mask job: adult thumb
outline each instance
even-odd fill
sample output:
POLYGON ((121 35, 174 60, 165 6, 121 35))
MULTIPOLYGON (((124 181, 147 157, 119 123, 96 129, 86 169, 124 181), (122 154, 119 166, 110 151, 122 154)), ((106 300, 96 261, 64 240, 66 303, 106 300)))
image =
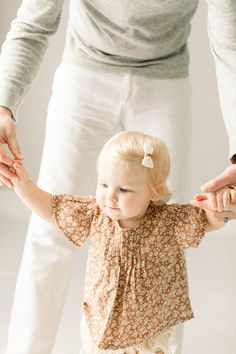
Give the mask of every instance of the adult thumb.
POLYGON ((213 179, 201 186, 201 190, 206 193, 214 192, 215 191, 225 186, 225 180, 224 176, 219 176, 213 179))
POLYGON ((24 158, 23 153, 22 155, 21 150, 17 140, 16 134, 14 131, 8 138, 8 147, 14 157, 19 160, 23 160, 24 158))
POLYGON ((201 186, 201 190, 206 193, 213 192, 219 189, 228 185, 233 182, 232 166, 228 167, 223 173, 209 181, 203 185, 201 186))

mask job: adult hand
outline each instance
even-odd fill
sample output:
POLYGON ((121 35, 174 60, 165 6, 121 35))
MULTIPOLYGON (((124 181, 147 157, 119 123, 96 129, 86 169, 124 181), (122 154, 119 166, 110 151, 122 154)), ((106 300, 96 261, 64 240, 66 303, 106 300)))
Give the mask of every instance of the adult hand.
POLYGON ((13 164, 15 160, 23 160, 23 155, 21 154, 19 145, 17 141, 15 123, 11 117, 11 113, 8 109, 4 107, 0 107, 0 186, 5 184, 12 189, 12 183, 10 179, 14 177, 14 173, 12 169, 13 164), (7 154, 2 147, 3 143, 7 145, 9 150, 12 154, 12 157, 7 154))
POLYGON ((216 191, 217 190, 223 187, 225 187, 231 185, 236 187, 236 164, 228 166, 225 171, 217 177, 211 180, 205 184, 201 187, 202 191, 207 193, 216 191))
POLYGON ((211 195, 197 194, 199 195, 195 195, 194 200, 191 201, 191 204, 196 207, 206 210, 210 211, 214 217, 214 218, 218 220, 222 220, 227 217, 229 219, 236 219, 236 205, 235 198, 231 201, 234 203, 228 204, 227 209, 228 210, 218 211, 213 205, 211 195))

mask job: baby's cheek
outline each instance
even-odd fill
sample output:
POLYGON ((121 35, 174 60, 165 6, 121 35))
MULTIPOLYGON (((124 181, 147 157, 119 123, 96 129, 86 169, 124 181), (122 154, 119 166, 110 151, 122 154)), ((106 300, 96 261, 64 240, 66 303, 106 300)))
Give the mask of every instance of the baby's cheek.
POLYGON ((138 201, 131 199, 127 200, 126 200, 124 204, 124 205, 127 209, 131 209, 134 213, 138 208, 139 210, 139 207, 140 201, 136 200, 138 201))
POLYGON ((98 193, 96 195, 96 200, 98 205, 102 210, 104 206, 104 205, 102 196, 98 193))

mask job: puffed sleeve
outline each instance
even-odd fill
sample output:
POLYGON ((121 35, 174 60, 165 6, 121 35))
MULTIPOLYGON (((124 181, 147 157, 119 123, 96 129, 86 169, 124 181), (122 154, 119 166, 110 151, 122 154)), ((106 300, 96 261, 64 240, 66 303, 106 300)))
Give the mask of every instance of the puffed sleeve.
POLYGON ((211 48, 215 62, 220 103, 226 128, 229 138, 229 154, 231 158, 236 152, 236 92, 236 0, 207 0, 208 8, 208 30, 211 48))
POLYGON ((52 196, 52 204, 53 214, 59 227, 63 232, 67 238, 78 246, 81 246, 88 237, 90 233, 91 226, 97 207, 96 201, 94 197, 78 197, 66 194, 64 195, 56 195, 52 196))
POLYGON ((204 210, 200 209, 189 204, 184 205, 179 205, 175 207, 175 213, 174 232, 178 245, 183 248, 194 247, 198 247, 205 233, 207 221, 206 215, 204 210))

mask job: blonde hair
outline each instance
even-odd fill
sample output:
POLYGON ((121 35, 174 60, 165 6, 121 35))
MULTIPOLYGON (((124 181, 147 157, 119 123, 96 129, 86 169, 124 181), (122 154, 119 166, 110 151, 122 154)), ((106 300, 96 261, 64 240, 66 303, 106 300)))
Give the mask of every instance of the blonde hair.
POLYGON ((166 181, 169 174, 170 166, 170 159, 168 149, 165 143, 160 138, 135 131, 125 131, 117 134, 107 141, 99 154, 98 163, 108 154, 128 162, 128 166, 132 163, 137 163, 146 170, 149 185, 154 197, 155 201, 167 201, 171 197, 167 187, 166 181), (142 161, 144 157, 144 143, 153 146, 153 152, 151 156, 153 163, 153 168, 149 168, 142 165, 142 161))

